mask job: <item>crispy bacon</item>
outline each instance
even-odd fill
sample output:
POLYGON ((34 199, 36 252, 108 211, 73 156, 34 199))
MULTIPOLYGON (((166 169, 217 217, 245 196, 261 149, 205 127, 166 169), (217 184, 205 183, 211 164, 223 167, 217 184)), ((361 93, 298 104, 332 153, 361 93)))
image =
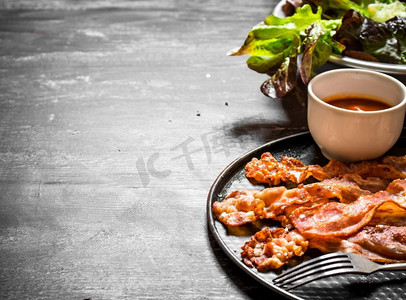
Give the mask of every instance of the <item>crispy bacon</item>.
POLYGON ((338 251, 356 253, 360 254, 374 261, 383 263, 406 262, 406 226, 394 226, 384 225, 368 226, 370 225, 364 227, 359 231, 350 236, 345 238, 333 237, 322 238, 318 237, 308 239, 309 244, 309 248, 316 248, 325 253, 338 251))
POLYGON ((270 218, 274 213, 270 207, 272 203, 280 199, 287 190, 285 187, 277 187, 261 190, 262 191, 250 190, 238 190, 231 193, 222 201, 216 201, 213 205, 212 209, 218 220, 224 224, 230 226, 239 226, 244 224, 253 222, 259 219, 270 218), (269 216, 267 215, 267 211, 269 211, 269 216))
POLYGON ((303 185, 289 190, 284 187, 274 187, 261 190, 238 190, 231 193, 222 201, 216 201, 213 205, 213 211, 219 221, 228 226, 237 226, 252 222, 261 219, 273 219, 281 222, 284 227, 290 224, 289 217, 292 212, 301 207, 310 207, 327 203, 333 199, 339 200, 340 202, 347 203, 355 201, 359 196, 371 194, 369 191, 363 190, 352 182, 338 179, 332 179, 317 183, 303 185))
POLYGON ((261 190, 243 190, 231 192, 223 201, 218 201, 213 204, 213 212, 222 223, 229 226, 236 226, 262 219, 273 219, 279 221, 286 228, 271 229, 265 228, 254 235, 242 248, 242 258, 245 264, 262 272, 279 268, 296 256, 302 256, 308 248, 316 248, 325 253, 339 251, 358 253, 372 260, 385 263, 406 262, 406 156, 397 157, 389 156, 380 159, 351 164, 347 164, 333 160, 323 167, 316 165, 307 166, 294 158, 282 157, 279 163, 270 153, 264 153, 259 160, 255 158, 246 165, 246 176, 251 180, 277 186, 282 182, 293 182, 299 184, 296 188, 288 189, 284 186, 272 187, 261 190), (321 182, 303 185, 311 177, 321 182))
POLYGON ((398 210, 402 212, 406 209, 406 180, 399 179, 391 183, 386 190, 369 195, 362 195, 355 201, 351 203, 330 202, 324 205, 314 205, 310 207, 301 207, 292 212, 289 217, 290 221, 297 230, 306 237, 319 236, 348 236, 355 233, 368 224, 377 212, 380 206, 387 202, 391 202, 399 208, 398 210))
POLYGON ((379 159, 373 160, 363 161, 356 163, 346 164, 342 162, 336 160, 332 160, 322 169, 331 177, 342 176, 346 174, 357 174, 363 178, 369 178, 373 177, 377 178, 384 179, 391 181, 397 179, 406 179, 406 156, 401 156, 397 157, 393 156, 388 156, 379 159))
MULTIPOLYGON (((291 245, 291 235, 295 236, 295 241, 300 241, 299 245, 304 245, 308 242, 308 247, 318 249, 325 253, 339 251, 358 253, 378 262, 406 262, 406 180, 396 180, 390 184, 386 190, 374 194, 360 195, 357 200, 347 203, 331 201, 326 204, 317 203, 307 207, 303 206, 295 209, 290 213, 289 218, 295 229, 288 233, 278 235, 279 231, 270 231, 266 229, 262 232, 258 233, 242 247, 243 250, 241 254, 245 263, 249 266, 254 265, 262 271, 280 267, 296 254, 286 245, 291 245), (274 236, 277 236, 278 252, 264 251, 266 244, 274 242, 274 236), (285 253, 285 259, 280 259, 281 253, 285 253), (252 249, 261 249, 256 252, 252 249), (264 236, 268 237, 264 242, 264 236)), ((302 247, 303 253, 307 250, 302 247)))
POLYGON ((247 178, 257 183, 265 183, 273 186, 278 185, 282 182, 302 183, 309 178, 312 177, 320 181, 330 178, 346 176, 346 180, 352 180, 358 184, 362 189, 369 189, 374 192, 384 189, 392 180, 400 178, 405 180, 406 176, 406 156, 397 157, 393 156, 388 156, 380 159, 348 164, 335 160, 331 160, 326 166, 322 167, 318 165, 306 165, 296 159, 284 156, 278 162, 271 153, 267 152, 262 154, 260 159, 254 158, 245 166, 245 173, 247 178))
POLYGON ((353 173, 351 174, 346 174, 339 176, 344 180, 353 182, 356 184, 361 188, 365 190, 368 190, 372 192, 377 192, 383 190, 388 186, 391 181, 392 180, 375 177, 370 177, 362 178, 359 174, 353 173))
POLYGON ((267 227, 258 232, 247 242, 242 247, 241 255, 244 263, 250 267, 256 267, 259 271, 264 272, 274 269, 278 269, 287 263, 293 258, 301 256, 310 248, 318 249, 325 253, 340 251, 360 254, 374 261, 384 263, 406 262, 406 226, 399 226, 378 225, 376 226, 365 226, 361 230, 350 236, 346 237, 320 237, 306 238, 296 230, 289 231, 279 228, 272 230, 267 227))
MULTIPOLYGON (((406 227, 378 225, 379 226, 367 226, 357 233, 347 239, 348 242, 359 246, 358 253, 378 262, 388 263, 399 262, 406 262, 406 227)), ((345 246, 339 250, 348 251, 345 246)))
POLYGON ((308 243, 302 236, 294 231, 289 232, 282 228, 271 230, 268 226, 252 236, 250 241, 246 242, 242 249, 243 250, 241 254, 243 261, 247 266, 256 267, 258 271, 265 272, 271 269, 275 269, 279 268, 283 265, 290 259, 295 256, 302 256, 307 249, 308 243))
POLYGON ((273 186, 285 182, 290 181, 296 183, 301 183, 312 176, 320 181, 326 179, 331 178, 323 169, 322 167, 315 165, 306 166, 300 161, 294 158, 283 156, 279 163, 270 152, 266 152, 261 155, 261 159, 254 158, 245 166, 246 173, 246 177, 258 183, 266 183, 273 186))

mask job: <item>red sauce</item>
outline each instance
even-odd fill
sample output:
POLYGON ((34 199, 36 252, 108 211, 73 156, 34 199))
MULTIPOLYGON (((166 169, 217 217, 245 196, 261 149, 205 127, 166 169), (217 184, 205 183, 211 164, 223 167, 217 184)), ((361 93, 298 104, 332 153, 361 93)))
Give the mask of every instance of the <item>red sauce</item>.
POLYGON ((383 100, 375 98, 369 96, 357 95, 334 95, 323 99, 323 100, 329 104, 340 108, 357 111, 375 111, 387 109, 393 106, 389 104, 383 100))

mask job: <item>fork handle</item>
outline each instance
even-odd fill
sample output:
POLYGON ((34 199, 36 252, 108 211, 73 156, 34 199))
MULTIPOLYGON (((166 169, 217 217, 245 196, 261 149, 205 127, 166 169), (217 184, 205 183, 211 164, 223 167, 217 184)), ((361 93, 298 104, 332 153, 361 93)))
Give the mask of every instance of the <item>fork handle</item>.
POLYGON ((380 270, 406 270, 406 263, 394 263, 396 264, 391 264, 383 265, 378 269, 380 270))

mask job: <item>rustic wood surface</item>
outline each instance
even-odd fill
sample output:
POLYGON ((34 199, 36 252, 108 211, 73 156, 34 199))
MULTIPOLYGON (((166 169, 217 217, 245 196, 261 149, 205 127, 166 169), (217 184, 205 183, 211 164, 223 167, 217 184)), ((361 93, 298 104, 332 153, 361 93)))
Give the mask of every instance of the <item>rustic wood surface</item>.
POLYGON ((249 150, 271 140, 306 130, 305 101, 306 93, 302 86, 286 99, 271 100, 262 95, 258 87, 267 78, 248 69, 245 64, 246 57, 227 57, 227 51, 241 45, 250 27, 266 18, 277 2, 273 0, 243 1, 181 1, 135 1, 1 0, 0 5, 0 216, 0 299, 283 299, 279 295, 265 288, 244 273, 219 248, 207 227, 206 198, 212 182, 226 165, 249 150))

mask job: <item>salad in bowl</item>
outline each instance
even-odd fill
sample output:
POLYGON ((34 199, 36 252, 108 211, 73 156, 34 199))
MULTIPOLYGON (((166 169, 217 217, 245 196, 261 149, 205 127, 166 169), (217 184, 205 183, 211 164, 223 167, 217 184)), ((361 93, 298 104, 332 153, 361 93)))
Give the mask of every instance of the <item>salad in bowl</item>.
POLYGON ((326 63, 331 56, 338 55, 368 62, 388 64, 401 67, 406 66, 406 3, 398 0, 381 0, 356 2, 348 0, 286 0, 283 9, 284 17, 274 15, 270 15, 262 22, 254 26, 241 47, 229 51, 228 55, 249 55, 247 62, 248 68, 270 76, 261 86, 261 91, 267 96, 274 98, 281 98, 292 90, 296 86, 298 78, 297 74, 306 85, 315 74, 315 70, 326 63))

